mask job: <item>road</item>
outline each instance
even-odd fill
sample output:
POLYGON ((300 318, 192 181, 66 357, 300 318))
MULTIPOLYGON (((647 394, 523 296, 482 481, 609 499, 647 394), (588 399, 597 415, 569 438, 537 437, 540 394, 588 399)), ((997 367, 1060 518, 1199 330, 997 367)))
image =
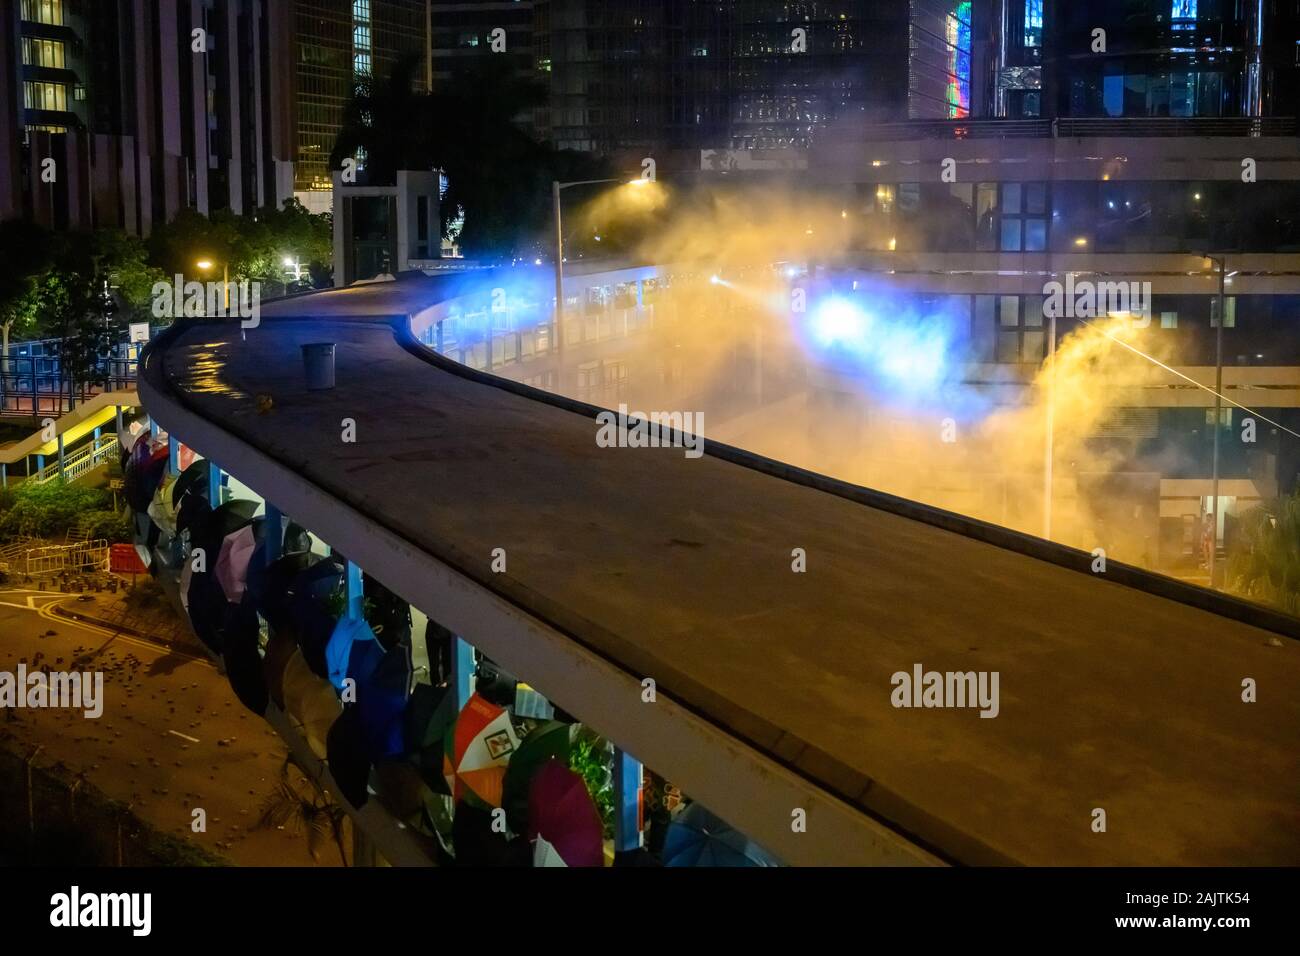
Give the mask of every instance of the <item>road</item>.
MULTIPOLYGON (((0 590, 0 670, 14 672, 21 659, 31 668, 104 672, 104 711, 99 719, 87 719, 79 709, 9 709, 0 714, 0 736, 13 735, 4 745, 26 753, 39 744, 48 757, 82 773, 105 793, 130 805, 139 816, 161 830, 188 838, 239 865, 313 865, 304 837, 286 830, 251 830, 278 779, 287 749, 274 731, 240 705, 222 674, 208 661, 135 637, 69 621, 53 614, 53 606, 61 601, 76 604, 68 595, 24 590, 0 590), (207 813, 207 833, 191 831, 192 809, 202 807, 207 813)), ((319 864, 338 865, 337 854, 327 845, 319 864)))

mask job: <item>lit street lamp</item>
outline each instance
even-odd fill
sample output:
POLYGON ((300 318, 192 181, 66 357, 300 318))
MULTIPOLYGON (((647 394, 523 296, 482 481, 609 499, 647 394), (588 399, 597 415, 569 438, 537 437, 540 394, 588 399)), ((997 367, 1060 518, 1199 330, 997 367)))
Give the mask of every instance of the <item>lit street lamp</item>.
MULTIPOLYGON (((229 293, 228 261, 223 264, 223 295, 224 309, 228 315, 230 308, 229 293)), ((205 258, 199 260, 195 263, 198 269, 206 273, 214 267, 214 263, 209 259, 205 258)))
POLYGON ((574 186, 620 182, 633 187, 643 186, 652 181, 643 177, 625 181, 617 177, 569 182, 553 181, 552 188, 555 234, 555 295, 556 299, 554 323, 555 327, 555 348, 559 348, 561 343, 563 306, 563 244, 561 198, 561 191, 574 186))

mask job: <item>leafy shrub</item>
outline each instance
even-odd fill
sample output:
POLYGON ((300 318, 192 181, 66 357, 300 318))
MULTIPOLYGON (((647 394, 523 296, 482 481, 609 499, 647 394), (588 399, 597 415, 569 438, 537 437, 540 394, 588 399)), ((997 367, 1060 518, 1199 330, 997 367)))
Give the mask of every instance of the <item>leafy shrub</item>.
POLYGON ((82 524, 87 528, 90 539, 106 539, 111 543, 119 543, 130 542, 132 538, 132 528, 129 510, 124 509, 120 514, 109 509, 89 511, 82 515, 82 524))
POLYGON ((606 740, 583 728, 571 743, 569 767, 582 778, 598 810, 607 839, 612 837, 614 828, 613 751, 606 740))
POLYGON ((4 500, 0 500, 0 538, 9 539, 24 535, 48 538, 61 537, 73 526, 82 522, 88 512, 111 512, 111 494, 107 491, 54 481, 43 485, 27 482, 11 493, 11 501, 6 508, 4 500))

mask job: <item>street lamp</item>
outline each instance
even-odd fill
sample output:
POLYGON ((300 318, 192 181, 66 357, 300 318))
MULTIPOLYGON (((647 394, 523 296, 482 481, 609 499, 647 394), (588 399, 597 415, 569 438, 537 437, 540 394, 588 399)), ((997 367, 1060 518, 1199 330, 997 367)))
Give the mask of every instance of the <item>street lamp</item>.
MULTIPOLYGON (((225 312, 229 314, 230 307, 229 292, 228 262, 223 262, 223 300, 225 312)), ((206 257, 195 262, 196 267, 205 273, 214 267, 214 262, 206 257)))
POLYGON ((1216 338, 1216 364, 1214 398, 1212 470, 1212 491, 1209 509, 1211 542, 1207 563, 1211 589, 1215 586, 1215 578, 1218 542, 1219 506, 1219 462, 1222 400, 1222 332, 1226 317, 1225 303, 1226 257, 1205 253, 1201 256, 1218 267, 1219 283, 1217 305, 1216 338))
POLYGON ((618 182, 636 188, 643 187, 653 180, 642 177, 626 180, 617 177, 568 182, 553 181, 552 190, 555 233, 555 296, 556 300, 554 321, 555 331, 555 348, 559 348, 561 344, 563 307, 563 244, 561 198, 561 191, 574 186, 610 183, 618 182))

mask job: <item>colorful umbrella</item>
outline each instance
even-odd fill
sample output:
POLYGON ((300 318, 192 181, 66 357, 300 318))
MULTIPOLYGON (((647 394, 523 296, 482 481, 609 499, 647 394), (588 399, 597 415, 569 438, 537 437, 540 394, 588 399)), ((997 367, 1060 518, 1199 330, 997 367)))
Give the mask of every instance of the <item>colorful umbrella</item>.
POLYGON ((741 833, 697 803, 693 803, 680 813, 670 826, 666 836, 662 857, 666 867, 757 867, 778 866, 777 861, 741 833))
POLYGON ((222 543, 216 562, 215 572, 218 580, 228 601, 236 605, 243 600, 250 561, 257 545, 257 537, 255 526, 250 524, 227 536, 222 543))
POLYGON ((599 867, 604 865, 603 828, 599 813, 582 778, 558 760, 551 759, 538 768, 529 787, 527 839, 534 845, 534 865, 599 867))
POLYGON ((177 480, 169 474, 164 475, 146 512, 158 528, 169 535, 175 535, 177 530, 176 523, 176 508, 174 500, 174 491, 177 480))
POLYGON ((529 789, 532 780, 538 769, 548 761, 554 759, 567 766, 570 752, 570 725, 555 721, 549 721, 535 728, 523 739, 518 748, 510 757, 503 780, 503 806, 506 810, 508 824, 513 832, 522 833, 527 830, 529 789))
POLYGON ((508 712, 475 694, 468 701, 446 736, 443 772, 456 800, 475 799, 490 807, 501 807, 504 775, 509 758, 519 744, 508 712))
POLYGON ((128 424, 124 430, 118 432, 119 444, 124 454, 130 456, 139 441, 150 434, 150 430, 145 428, 141 422, 136 421, 128 424))

